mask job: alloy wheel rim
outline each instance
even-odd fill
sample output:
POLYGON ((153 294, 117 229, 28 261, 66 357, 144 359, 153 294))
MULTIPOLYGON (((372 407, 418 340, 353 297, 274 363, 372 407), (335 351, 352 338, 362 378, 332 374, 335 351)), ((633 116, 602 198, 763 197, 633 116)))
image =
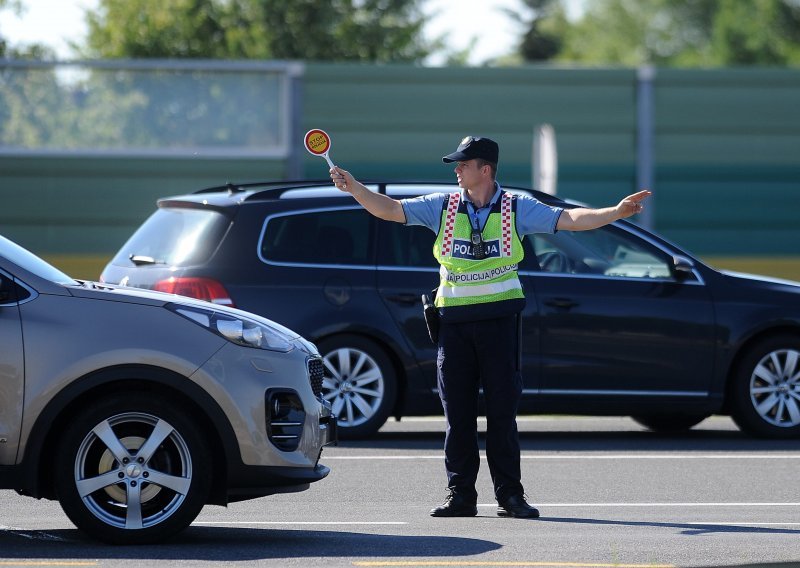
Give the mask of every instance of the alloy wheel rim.
POLYGON ((323 381, 323 398, 331 403, 333 413, 337 415, 339 424, 343 428, 359 426, 372 418, 377 413, 384 396, 384 378, 376 361, 365 352, 354 348, 342 347, 326 355, 323 360, 326 372, 323 381))
POLYGON ((751 401, 756 412, 764 421, 774 426, 790 428, 800 425, 800 351, 792 349, 782 349, 773 351, 765 355, 756 365, 752 373, 749 384, 751 401))
POLYGON ((146 528, 163 522, 178 510, 186 499, 191 485, 193 465, 189 448, 183 437, 168 422, 146 413, 133 412, 120 414, 99 422, 85 437, 76 454, 74 472, 76 488, 87 509, 103 523, 117 528, 133 530, 146 528))

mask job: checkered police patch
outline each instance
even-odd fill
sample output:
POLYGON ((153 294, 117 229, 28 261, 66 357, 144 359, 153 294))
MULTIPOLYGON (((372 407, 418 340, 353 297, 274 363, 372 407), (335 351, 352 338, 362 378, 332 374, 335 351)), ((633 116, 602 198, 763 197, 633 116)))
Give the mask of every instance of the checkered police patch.
POLYGON ((445 221, 443 237, 441 249, 441 256, 446 257, 452 255, 455 223, 456 215, 460 201, 461 196, 460 193, 452 193, 449 197, 448 206, 445 221))

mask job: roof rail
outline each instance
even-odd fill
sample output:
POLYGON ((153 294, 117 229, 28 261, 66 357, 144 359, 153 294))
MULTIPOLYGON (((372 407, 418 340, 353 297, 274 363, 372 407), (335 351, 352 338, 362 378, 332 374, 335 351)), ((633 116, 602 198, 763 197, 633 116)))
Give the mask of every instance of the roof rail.
POLYGON ((266 191, 278 191, 306 186, 332 185, 330 180, 307 180, 294 180, 264 181, 241 183, 228 182, 224 185, 209 187, 192 192, 193 194, 216 193, 222 192, 237 193, 262 188, 266 191))
MULTIPOLYGON (((277 199, 290 190, 314 189, 324 187, 333 187, 331 179, 302 179, 296 180, 266 181, 239 183, 228 182, 224 185, 197 190, 192 194, 218 193, 227 192, 231 195, 248 192, 248 196, 243 198, 248 201, 269 198, 277 199)), ((397 180, 385 179, 379 180, 366 179, 358 181, 368 186, 376 186, 378 193, 386 194, 388 184, 397 186, 410 185, 447 184, 441 180, 397 180)), ((564 200, 555 196, 551 196, 529 188, 513 185, 502 185, 505 189, 525 191, 547 203, 563 204, 564 200)), ((455 184, 448 184, 455 187, 455 184)))
MULTIPOLYGON (((302 180, 291 180, 269 181, 239 183, 227 182, 225 185, 210 187, 194 191, 193 194, 199 194, 227 192, 232 195, 237 193, 252 192, 245 200, 255 199, 268 196, 277 198, 287 191, 306 188, 310 189, 322 187, 332 187, 331 179, 304 179, 302 180)), ((385 193, 385 181, 377 182, 369 180, 363 180, 364 185, 378 185, 378 193, 385 193)))

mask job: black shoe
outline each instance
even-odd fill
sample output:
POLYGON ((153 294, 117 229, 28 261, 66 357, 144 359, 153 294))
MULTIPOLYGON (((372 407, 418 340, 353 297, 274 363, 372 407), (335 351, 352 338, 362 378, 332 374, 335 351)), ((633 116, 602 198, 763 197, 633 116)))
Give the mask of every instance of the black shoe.
POLYGON ((526 518, 539 518, 539 511, 527 503, 523 494, 517 494, 509 497, 505 500, 499 503, 497 511, 498 516, 503 517, 526 518))
POLYGON ((430 515, 434 517, 473 517, 477 515, 477 510, 476 499, 471 499, 467 498, 450 488, 449 493, 443 504, 431 510, 430 515))

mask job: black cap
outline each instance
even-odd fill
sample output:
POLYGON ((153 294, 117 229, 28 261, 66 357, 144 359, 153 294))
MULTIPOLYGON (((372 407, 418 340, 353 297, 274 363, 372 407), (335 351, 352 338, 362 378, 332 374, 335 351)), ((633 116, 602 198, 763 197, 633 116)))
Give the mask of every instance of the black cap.
POLYGON ((486 138, 467 136, 460 143, 456 151, 443 157, 443 162, 448 163, 459 161, 466 161, 474 159, 480 159, 497 164, 499 156, 499 148, 497 143, 490 139, 486 138))

